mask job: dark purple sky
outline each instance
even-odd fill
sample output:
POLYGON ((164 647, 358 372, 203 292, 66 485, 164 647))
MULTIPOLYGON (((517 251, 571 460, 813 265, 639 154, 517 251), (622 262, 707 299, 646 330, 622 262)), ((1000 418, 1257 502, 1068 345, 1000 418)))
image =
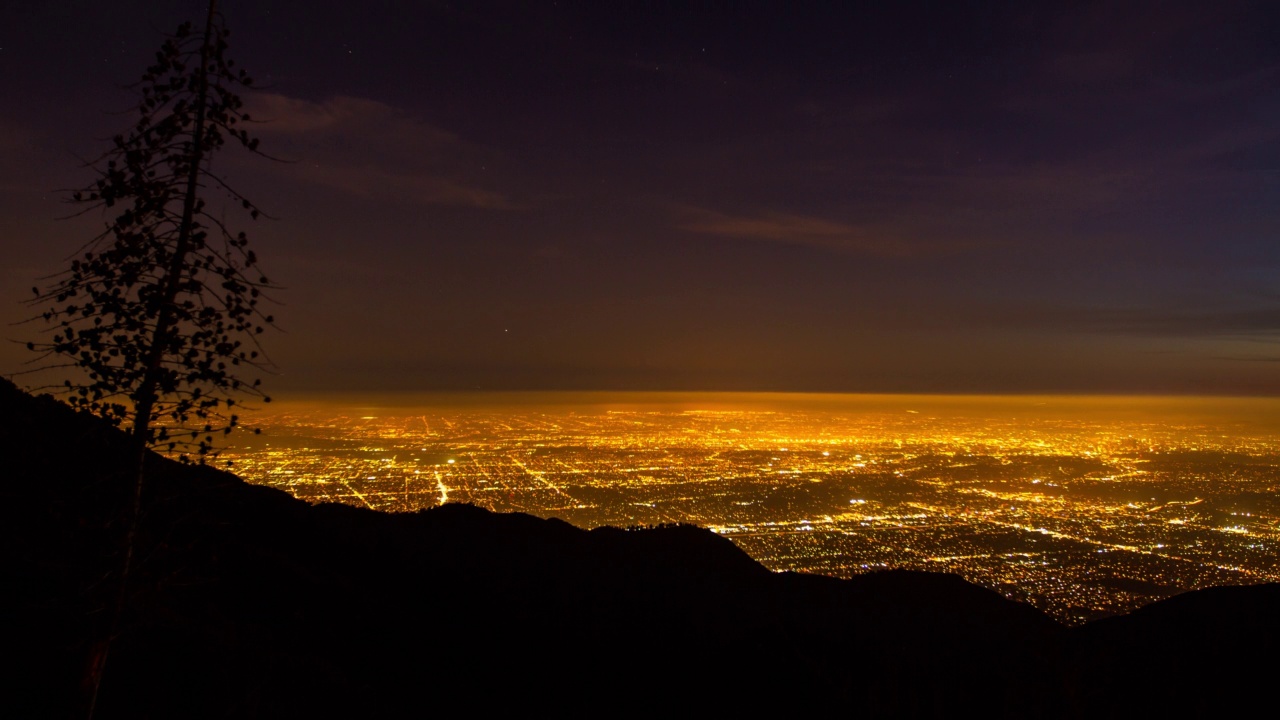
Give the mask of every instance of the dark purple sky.
MULTIPOLYGON (((295 162, 280 165, 227 150, 215 165, 278 220, 244 223, 270 277, 288 288, 276 313, 284 330, 265 340, 283 374, 266 382, 277 394, 328 389, 686 389, 854 391, 1280 393, 1280 16, 1269 3, 988 3, 851 3, 839 10, 718 2, 688 11, 678 3, 527 2, 521 3, 223 1, 235 58, 265 86, 250 98, 264 150, 295 162)), ((93 177, 77 164, 128 124, 129 91, 167 31, 202 14, 200 2, 50 2, 7 2, 0 23, 0 321, 19 320, 28 289, 92 234, 92 220, 60 221, 62 189, 93 177)), ((26 351, 10 344, 0 350, 0 372, 18 369, 26 351)))

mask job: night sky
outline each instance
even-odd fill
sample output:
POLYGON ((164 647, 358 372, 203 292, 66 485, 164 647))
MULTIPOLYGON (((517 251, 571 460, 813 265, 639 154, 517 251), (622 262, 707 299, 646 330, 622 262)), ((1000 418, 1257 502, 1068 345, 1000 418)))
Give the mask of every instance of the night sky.
MULTIPOLYGON (((756 3, 559 3, 306 2, 223 0, 234 57, 262 86, 247 98, 264 151, 290 162, 271 162, 227 147, 213 165, 276 219, 252 222, 225 200, 227 220, 246 229, 269 277, 282 286, 278 331, 264 340, 281 373, 265 382, 277 396, 328 390, 383 391, 537 389, 1280 394, 1280 14, 1269 3, 849 3, 841 10, 756 3)), ((66 220, 65 189, 90 183, 94 175, 79 164, 129 125, 130 91, 168 30, 204 15, 201 2, 5 2, 0 21, 0 321, 13 322, 32 312, 18 302, 94 233, 95 217, 66 220)), ((20 369, 26 348, 8 342, 0 350, 0 373, 20 369)), ((18 326, 5 335, 25 342, 33 329, 18 326)))

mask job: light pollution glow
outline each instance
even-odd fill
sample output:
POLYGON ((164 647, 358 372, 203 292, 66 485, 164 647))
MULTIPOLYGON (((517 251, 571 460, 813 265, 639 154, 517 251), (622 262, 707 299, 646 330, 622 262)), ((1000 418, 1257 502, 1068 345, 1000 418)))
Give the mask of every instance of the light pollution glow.
POLYGON ((387 511, 413 511, 451 501, 563 519, 583 527, 691 522, 728 537, 769 568, 842 575, 894 567, 947 571, 1036 605, 1070 623, 1127 610, 1178 592, 1205 586, 1280 580, 1280 400, 1253 398, 843 395, 648 393, 513 393, 316 399, 279 404, 255 418, 265 435, 243 438, 224 455, 241 475, 314 502, 344 502, 387 511))

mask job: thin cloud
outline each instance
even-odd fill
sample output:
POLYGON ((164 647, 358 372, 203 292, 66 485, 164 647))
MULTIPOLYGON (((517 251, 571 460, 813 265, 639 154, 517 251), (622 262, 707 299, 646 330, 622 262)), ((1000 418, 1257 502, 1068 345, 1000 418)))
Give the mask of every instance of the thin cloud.
POLYGON ((494 186, 490 177, 500 160, 496 152, 462 140, 455 134, 426 123, 390 105, 372 100, 339 95, 319 103, 272 93, 254 93, 245 104, 252 119, 258 123, 252 130, 275 155, 297 161, 277 167, 297 179, 366 198, 378 198, 402 203, 446 205, 505 210, 521 207, 494 186))
POLYGON ((1280 356, 1254 357, 1222 356, 1215 356, 1215 359, 1237 362, 1261 362, 1265 363, 1280 362, 1280 356))
POLYGON ((247 108, 254 119, 262 123, 256 132, 265 135, 302 135, 354 130, 381 130, 384 134, 374 139, 409 145, 411 149, 420 151, 463 144, 457 135, 416 119, 391 105, 373 100, 348 96, 335 96, 320 103, 273 93, 253 93, 247 100, 247 108))
POLYGON ((701 208, 682 208, 685 219, 676 224, 677 229, 698 234, 752 240, 774 242, 835 252, 890 257, 912 257, 924 254, 934 254, 941 248, 923 243, 907 241, 895 236, 883 234, 870 227, 862 227, 817 217, 780 213, 766 213, 754 216, 731 215, 701 208))
POLYGON ((986 316, 990 324, 1009 327, 1038 327, 1077 332, 1165 337, 1227 337, 1256 338, 1280 335, 1280 307, 1260 307, 1210 311, 1206 310, 1143 308, 1036 308, 1024 307, 1015 312, 988 309, 986 316))
POLYGON ((366 198, 380 198, 399 202, 464 206, 487 209, 512 209, 517 207, 500 194, 439 177, 422 176, 404 172, 394 172, 371 166, 360 167, 346 166, 323 166, 318 164, 301 171, 302 176, 311 182, 366 198))

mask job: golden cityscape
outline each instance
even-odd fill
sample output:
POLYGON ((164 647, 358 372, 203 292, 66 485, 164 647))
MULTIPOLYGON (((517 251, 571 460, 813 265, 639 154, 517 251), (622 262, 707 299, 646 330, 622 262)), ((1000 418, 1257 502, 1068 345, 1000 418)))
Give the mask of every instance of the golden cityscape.
POLYGON ((314 502, 341 502, 391 512, 417 511, 451 501, 563 520, 584 528, 689 523, 705 527, 732 541, 771 570, 846 576, 890 567, 948 572, 1034 605, 1070 625, 1120 613, 1180 592, 1209 586, 1280 581, 1280 451, 1276 431, 1280 401, 1270 399, 811 395, 782 394, 530 393, 504 395, 334 399, 273 405, 253 418, 264 434, 243 437, 222 455, 240 476, 314 502))

